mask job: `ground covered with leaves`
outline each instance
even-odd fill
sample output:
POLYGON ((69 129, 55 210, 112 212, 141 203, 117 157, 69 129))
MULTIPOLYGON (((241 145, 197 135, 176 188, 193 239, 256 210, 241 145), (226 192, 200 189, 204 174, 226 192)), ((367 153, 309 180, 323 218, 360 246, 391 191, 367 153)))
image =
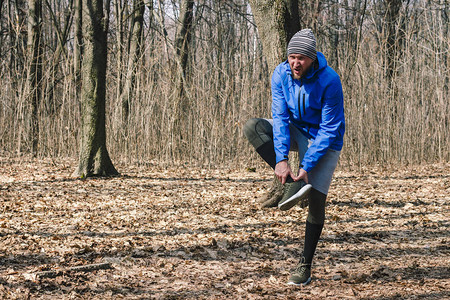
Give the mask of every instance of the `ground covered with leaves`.
POLYGON ((438 164, 398 170, 369 168, 350 171, 341 166, 337 171, 329 194, 326 223, 313 265, 313 282, 304 288, 285 285, 290 272, 296 265, 302 249, 307 210, 296 207, 286 212, 275 209, 260 209, 257 200, 269 189, 273 177, 270 169, 252 168, 212 170, 188 167, 166 168, 158 165, 136 166, 117 166, 123 175, 111 178, 74 179, 71 175, 77 165, 71 161, 29 161, 0 158, 0 297, 11 299, 121 299, 352 299, 450 299, 450 220, 450 164, 438 164))

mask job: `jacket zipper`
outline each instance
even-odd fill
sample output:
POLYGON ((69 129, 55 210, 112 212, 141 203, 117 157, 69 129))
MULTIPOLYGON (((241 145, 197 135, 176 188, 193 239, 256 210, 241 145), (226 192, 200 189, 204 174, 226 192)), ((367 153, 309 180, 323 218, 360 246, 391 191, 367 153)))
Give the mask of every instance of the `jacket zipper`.
POLYGON ((305 101, 305 94, 303 94, 303 105, 300 104, 302 92, 301 94, 301 88, 303 85, 303 81, 300 77, 300 87, 298 99, 299 118, 300 121, 302 118, 302 106, 303 108, 303 116, 306 112, 305 101))
POLYGON ((301 97, 302 93, 301 92, 301 88, 303 84, 301 77, 300 80, 300 85, 299 89, 298 102, 299 118, 300 122, 302 118, 302 112, 301 108, 302 108, 300 101, 301 103, 301 97))
POLYGON ((305 96, 307 95, 303 94, 302 104, 301 102, 301 98, 302 94, 300 90, 299 92, 298 102, 299 116, 299 120, 303 119, 302 118, 302 115, 304 115, 306 111, 305 96))
MULTIPOLYGON (((300 123, 302 119, 302 112, 304 116, 305 112, 306 114, 306 96, 307 95, 303 94, 303 98, 301 102, 302 94, 300 89, 298 99, 299 119, 300 123), (303 108, 303 112, 302 111, 303 108)), ((309 126, 307 126, 307 133, 309 134, 311 127, 309 126)))
MULTIPOLYGON (((306 98, 305 100, 306 95, 304 93, 303 96, 303 104, 302 102, 303 106, 303 115, 307 114, 306 113, 306 98)), ((310 130, 310 126, 307 126, 307 132, 309 135, 310 130)))
POLYGON ((305 96, 307 95, 303 94, 303 115, 305 115, 306 111, 306 106, 305 101, 306 103, 305 96))

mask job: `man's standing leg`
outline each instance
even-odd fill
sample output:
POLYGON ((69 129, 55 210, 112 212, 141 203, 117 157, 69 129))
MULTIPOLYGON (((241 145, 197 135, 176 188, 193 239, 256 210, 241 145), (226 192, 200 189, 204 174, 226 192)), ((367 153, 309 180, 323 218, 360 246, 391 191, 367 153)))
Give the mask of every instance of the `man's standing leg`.
POLYGON ((325 217, 325 209, 326 195, 318 191, 313 188, 309 195, 309 209, 306 222, 305 237, 303 255, 299 264, 289 279, 288 284, 299 285, 307 285, 311 280, 311 266, 314 254, 324 225, 325 217))
POLYGON ((311 266, 314 254, 324 226, 325 218, 325 212, 326 200, 331 181, 340 156, 340 151, 329 150, 313 169, 308 173, 309 181, 313 187, 309 195, 309 207, 305 231, 305 240, 303 254, 299 264, 289 279, 288 284, 301 285, 307 285, 311 280, 311 266))

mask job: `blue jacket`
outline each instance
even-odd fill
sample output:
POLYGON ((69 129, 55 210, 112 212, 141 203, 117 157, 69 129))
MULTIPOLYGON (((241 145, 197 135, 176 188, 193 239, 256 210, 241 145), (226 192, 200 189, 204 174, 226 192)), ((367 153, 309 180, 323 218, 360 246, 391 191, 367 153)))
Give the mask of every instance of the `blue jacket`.
POLYGON ((293 80, 291 70, 287 60, 276 67, 272 76, 271 88, 272 92, 272 104, 273 126, 274 144, 277 162, 287 159, 290 147, 290 140, 289 123, 293 124, 307 137, 313 140, 301 163, 301 167, 309 173, 329 149, 340 151, 343 145, 343 138, 345 130, 345 123, 342 85, 338 74, 330 67, 322 53, 317 52, 317 63, 314 63, 306 75, 300 80, 293 80))

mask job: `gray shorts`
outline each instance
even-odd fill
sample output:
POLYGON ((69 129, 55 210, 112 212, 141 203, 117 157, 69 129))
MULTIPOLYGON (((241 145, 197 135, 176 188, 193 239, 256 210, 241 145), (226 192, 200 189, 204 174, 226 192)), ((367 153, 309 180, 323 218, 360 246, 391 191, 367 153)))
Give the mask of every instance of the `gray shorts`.
MULTIPOLYGON (((308 174, 308 179, 313 188, 326 195, 327 195, 335 169, 337 165, 340 155, 340 151, 329 149, 325 155, 321 158, 317 164, 308 174)), ((309 139, 304 135, 293 125, 291 123, 289 127, 290 131, 291 146, 290 151, 297 151, 298 153, 300 162, 301 162, 309 146, 312 144, 313 140, 309 139)), ((273 127, 273 119, 265 119, 269 121, 273 127)))

